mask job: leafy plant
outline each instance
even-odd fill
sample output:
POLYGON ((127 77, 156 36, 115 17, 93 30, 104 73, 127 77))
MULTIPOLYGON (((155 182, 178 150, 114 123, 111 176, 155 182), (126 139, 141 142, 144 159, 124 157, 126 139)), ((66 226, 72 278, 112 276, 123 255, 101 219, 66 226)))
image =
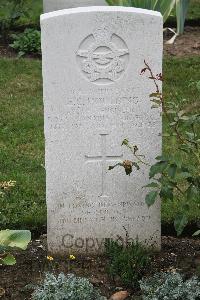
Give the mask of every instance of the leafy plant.
MULTIPOLYGON (((182 199, 184 204, 176 216, 174 221, 174 225, 178 235, 180 235, 188 222, 187 217, 187 212, 191 202, 198 204, 200 200, 200 132, 199 128, 200 122, 200 115, 197 111, 199 108, 199 103, 195 107, 195 113, 193 113, 193 107, 188 107, 183 100, 182 103, 183 107, 173 101, 166 103, 159 86, 159 81, 162 81, 162 75, 160 74, 155 75, 147 63, 145 61, 145 67, 142 69, 141 74, 148 73, 148 77, 152 80, 155 86, 155 90, 150 96, 150 100, 152 104, 152 109, 154 109, 162 107, 164 117, 167 122, 167 132, 164 136, 167 138, 173 136, 176 142, 176 149, 169 154, 156 157, 156 163, 151 166, 146 162, 141 154, 138 154, 138 149, 137 145, 130 145, 129 141, 126 139, 121 143, 130 149, 134 157, 134 161, 125 161, 121 165, 125 168, 126 174, 130 174, 133 170, 133 168, 139 170, 141 165, 145 164, 150 167, 149 178, 151 181, 146 187, 152 189, 146 196, 145 201, 149 207, 155 203, 159 196, 164 200, 182 199)), ((120 164, 108 168, 112 169, 120 164)), ((199 90, 199 85, 197 82, 197 87, 199 90)))
POLYGON ((190 300, 195 300, 200 299, 200 282, 197 277, 192 277, 191 279, 184 281, 182 277, 179 273, 172 273, 158 273, 151 277, 140 281, 140 287, 142 291, 143 295, 143 300, 164 300, 162 299, 169 300, 181 300, 185 299, 190 300))
POLYGON ((31 239, 31 235, 30 231, 26 230, 1 230, 0 233, 0 264, 7 265, 12 265, 16 263, 16 261, 14 257, 10 252, 13 248, 18 248, 24 250, 28 247, 27 246, 31 239))
POLYGON ((182 34, 184 31, 184 25, 188 9, 189 5, 189 0, 177 0, 176 3, 176 8, 177 24, 177 34, 182 34))
POLYGON ((163 15, 164 22, 166 21, 175 5, 176 1, 177 0, 107 0, 108 4, 111 5, 124 6, 140 8, 151 10, 158 11, 163 15))
POLYGON ((126 6, 135 7, 152 10, 157 11, 158 11, 162 14, 164 23, 168 18, 173 8, 176 7, 177 28, 177 32, 176 33, 173 31, 175 34, 173 38, 169 41, 169 43, 173 42, 175 40, 176 36, 182 34, 184 30, 184 26, 187 13, 189 4, 189 0, 107 0, 108 4, 111 5, 115 5, 126 6))
POLYGON ((167 40, 167 44, 172 44, 175 40, 177 36, 183 34, 184 30, 184 27, 187 14, 189 5, 189 0, 176 0, 176 12, 177 28, 176 32, 170 28, 168 29, 174 33, 174 35, 168 42, 167 40))
POLYGON ((73 274, 69 274, 66 276, 61 272, 57 277, 51 273, 47 273, 43 284, 36 288, 32 296, 32 300, 66 300, 64 299, 71 300, 106 300, 106 298, 100 295, 97 289, 95 289, 88 279, 84 278, 77 277, 73 274))
POLYGON ((174 224, 178 235, 180 235, 187 224, 187 219, 186 212, 188 209, 190 201, 200 201, 200 136, 199 131, 200 117, 200 113, 194 113, 191 111, 192 107, 187 107, 187 105, 183 108, 171 101, 170 103, 166 104, 158 85, 157 81, 161 79, 154 75, 146 62, 142 73, 148 72, 155 85, 156 89, 155 93, 151 94, 150 97, 154 107, 156 108, 162 105, 164 115, 168 122, 168 133, 164 135, 168 137, 173 135, 177 142, 178 147, 175 152, 170 155, 157 157, 157 162, 150 168, 149 177, 152 181, 147 187, 155 189, 148 194, 147 193, 146 200, 147 205, 150 206, 154 203, 158 195, 158 193, 163 200, 173 200, 175 196, 186 200, 185 201, 184 205, 176 217, 174 224))
POLYGON ((28 16, 28 13, 27 0, 10 0, 8 1, 1 1, 0 7, 1 11, 0 24, 1 33, 4 40, 7 40, 9 36, 9 30, 13 27, 14 27, 19 19, 24 16, 28 16))
POLYGON ((113 279, 117 276, 119 276, 124 284, 130 286, 138 286, 138 280, 142 278, 144 272, 150 264, 150 260, 149 251, 141 244, 136 240, 136 242, 129 243, 125 248, 116 241, 110 240, 108 239, 105 244, 105 253, 109 260, 107 270, 109 274, 113 279))
POLYGON ((41 54, 41 35, 40 31, 33 29, 24 29, 26 30, 22 33, 18 34, 13 34, 12 37, 14 41, 10 46, 18 52, 18 56, 20 57, 26 54, 33 54, 31 53, 37 54, 41 54))

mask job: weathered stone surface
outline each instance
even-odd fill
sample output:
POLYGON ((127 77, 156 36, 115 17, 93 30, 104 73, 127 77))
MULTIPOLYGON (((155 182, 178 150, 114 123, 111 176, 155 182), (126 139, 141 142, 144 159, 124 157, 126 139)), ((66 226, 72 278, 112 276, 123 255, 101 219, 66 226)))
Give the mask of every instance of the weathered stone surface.
POLYGON ((71 8, 81 7, 90 6, 101 6, 108 5, 106 1, 107 0, 43 0, 43 7, 44 13, 50 12, 58 10, 66 9, 71 8))
POLYGON ((162 18, 159 13, 140 9, 117 7, 90 7, 65 10, 41 15, 43 66, 44 104, 46 153, 46 178, 48 217, 48 248, 54 253, 98 253, 103 251, 105 239, 112 238, 124 244, 138 237, 141 241, 160 246, 160 204, 158 200, 149 210, 145 203, 146 188, 141 188, 148 183, 148 177, 149 167, 143 166, 141 170, 135 172, 127 177, 121 167, 108 171, 108 166, 127 159, 133 159, 130 151, 121 145, 122 140, 126 138, 139 147, 140 151, 148 162, 153 163, 155 157, 161 153, 161 117, 159 109, 151 109, 149 95, 154 89, 153 81, 144 76, 139 75, 145 59, 156 74, 162 71, 162 18))

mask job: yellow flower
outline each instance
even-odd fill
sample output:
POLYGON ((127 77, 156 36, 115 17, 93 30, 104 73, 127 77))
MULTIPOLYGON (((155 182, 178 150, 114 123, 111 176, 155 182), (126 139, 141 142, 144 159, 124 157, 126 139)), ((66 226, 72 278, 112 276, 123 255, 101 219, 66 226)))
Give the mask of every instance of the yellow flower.
POLYGON ((51 256, 47 256, 47 260, 52 261, 55 259, 51 256))
POLYGON ((71 255, 69 256, 70 260, 75 260, 76 259, 74 255, 71 255))

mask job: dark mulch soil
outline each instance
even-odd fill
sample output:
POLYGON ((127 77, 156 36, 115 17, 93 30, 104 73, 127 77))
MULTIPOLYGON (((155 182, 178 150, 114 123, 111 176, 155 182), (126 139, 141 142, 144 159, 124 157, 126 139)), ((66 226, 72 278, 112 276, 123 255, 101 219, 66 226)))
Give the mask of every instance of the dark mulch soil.
POLYGON ((176 38, 175 42, 171 45, 166 44, 166 40, 167 41, 172 37, 172 33, 168 32, 164 34, 164 54, 170 56, 184 57, 185 56, 200 56, 200 27, 186 27, 185 30, 184 34, 176 38))
POLYGON ((8 44, 6 44, 1 41, 0 46, 0 57, 7 57, 11 58, 12 57, 16 57, 16 55, 14 51, 10 48, 6 45, 8 44))
MULTIPOLYGON (((26 300, 30 299, 30 291, 25 291, 24 288, 27 284, 34 284, 40 282, 44 275, 45 271, 63 272, 65 273, 72 272, 80 276, 88 277, 94 285, 100 288, 101 292, 108 297, 120 287, 123 287, 119 280, 115 281, 111 280, 106 273, 106 261, 105 257, 99 257, 95 258, 91 257, 81 258, 76 258, 76 260, 69 263, 67 257, 62 259, 54 258, 53 264, 47 260, 46 241, 46 236, 43 235, 39 240, 33 240, 27 250, 22 252, 16 252, 17 264, 13 266, 0 267, 0 287, 5 288, 6 294, 0 299, 5 300, 26 300)), ((177 270, 183 273, 188 277, 195 275, 200 275, 200 239, 166 237, 162 237, 162 251, 153 255, 150 269, 147 271, 146 276, 158 271, 177 270)), ((138 291, 129 291, 134 295, 138 295, 138 291)))
MULTIPOLYGON (((0 57, 13 58, 17 58, 18 56, 16 52, 9 46, 9 42, 7 42, 0 40, 0 57)), ((42 55, 36 54, 31 54, 24 56, 27 58, 34 59, 34 58, 38 59, 39 58, 40 60, 41 56, 42 55)))

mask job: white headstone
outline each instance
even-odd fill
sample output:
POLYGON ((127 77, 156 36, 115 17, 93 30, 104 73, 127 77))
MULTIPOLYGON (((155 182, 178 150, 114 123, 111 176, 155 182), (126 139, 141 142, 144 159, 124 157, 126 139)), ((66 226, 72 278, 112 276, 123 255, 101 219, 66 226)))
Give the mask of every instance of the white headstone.
POLYGON ((118 240, 125 245, 129 241, 138 237, 140 241, 160 246, 160 205, 159 201, 149 209, 145 203, 145 196, 148 191, 142 187, 148 183, 149 167, 144 166, 138 171, 134 170, 130 177, 124 174, 124 170, 120 167, 108 172, 108 166, 127 159, 132 159, 131 153, 121 143, 125 138, 137 145, 147 161, 153 163, 155 157, 161 153, 161 117, 159 109, 151 109, 149 94, 154 91, 153 81, 146 76, 141 76, 140 72, 146 60, 154 72, 159 73, 162 69, 162 18, 159 13, 140 9, 117 7, 89 7, 85 8, 68 9, 41 15, 43 66, 44 101, 46 153, 46 178, 48 217, 48 243, 49 251, 56 253, 98 253, 103 251, 104 242, 106 238, 118 240))
POLYGON ((107 0, 43 0, 43 7, 44 13, 50 12, 58 10, 66 9, 71 8, 82 7, 91 6, 95 6, 108 5, 106 1, 107 0))

